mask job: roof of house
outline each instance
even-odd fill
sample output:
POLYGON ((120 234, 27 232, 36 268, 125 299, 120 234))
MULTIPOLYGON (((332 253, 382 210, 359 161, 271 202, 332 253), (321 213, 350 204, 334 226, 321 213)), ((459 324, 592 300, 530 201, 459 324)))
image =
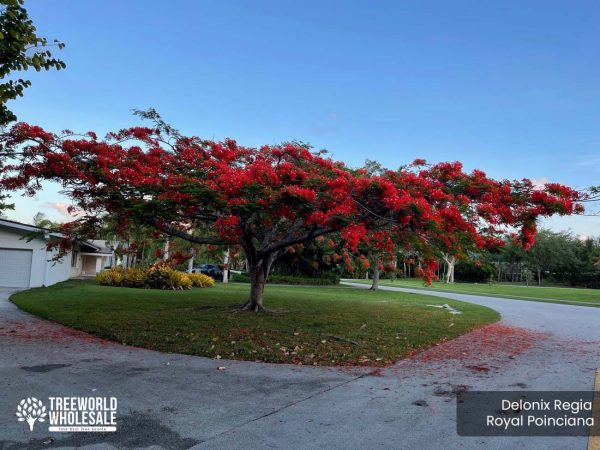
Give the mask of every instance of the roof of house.
POLYGON ((94 239, 96 240, 92 240, 86 241, 97 247, 98 251, 102 253, 112 253, 114 249, 112 245, 106 240, 100 240, 94 239))
MULTIPOLYGON (((6 219, 0 218, 0 227, 11 228, 16 230, 29 232, 32 233, 44 233, 44 237, 48 236, 57 237, 61 237, 63 234, 48 229, 6 219)), ((94 252, 111 254, 113 249, 108 247, 105 240, 79 240, 80 245, 84 245, 91 248, 94 252)))
POLYGON ((5 226, 3 227, 17 229, 22 231, 37 232, 44 232, 50 235, 60 236, 60 233, 53 232, 53 231, 45 228, 39 227, 32 225, 14 221, 2 218, 0 218, 0 226, 5 226))

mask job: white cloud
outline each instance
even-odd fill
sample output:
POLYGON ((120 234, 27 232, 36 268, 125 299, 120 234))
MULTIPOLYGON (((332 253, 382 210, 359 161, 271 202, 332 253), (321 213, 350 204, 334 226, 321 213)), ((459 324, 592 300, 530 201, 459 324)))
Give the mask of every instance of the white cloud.
POLYGON ((65 203, 61 202, 45 202, 41 205, 45 208, 49 208, 57 212, 63 216, 69 218, 75 218, 82 213, 75 211, 69 213, 69 205, 65 203))
POLYGON ((533 184, 534 189, 539 190, 543 189, 546 183, 548 183, 548 179, 545 177, 539 177, 541 178, 536 178, 531 180, 533 184))

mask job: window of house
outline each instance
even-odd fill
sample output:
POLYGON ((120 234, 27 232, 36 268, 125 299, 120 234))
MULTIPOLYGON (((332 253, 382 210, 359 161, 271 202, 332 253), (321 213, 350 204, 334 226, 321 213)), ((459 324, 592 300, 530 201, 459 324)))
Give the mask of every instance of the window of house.
POLYGON ((76 251, 72 251, 71 266, 72 267, 76 267, 77 265, 78 252, 76 251))

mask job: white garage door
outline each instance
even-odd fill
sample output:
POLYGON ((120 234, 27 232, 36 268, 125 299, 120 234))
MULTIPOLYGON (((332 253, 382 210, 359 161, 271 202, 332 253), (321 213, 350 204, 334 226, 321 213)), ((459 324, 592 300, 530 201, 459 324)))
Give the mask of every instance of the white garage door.
POLYGON ((31 271, 32 254, 32 250, 24 250, 0 248, 0 286, 7 287, 29 287, 31 271))

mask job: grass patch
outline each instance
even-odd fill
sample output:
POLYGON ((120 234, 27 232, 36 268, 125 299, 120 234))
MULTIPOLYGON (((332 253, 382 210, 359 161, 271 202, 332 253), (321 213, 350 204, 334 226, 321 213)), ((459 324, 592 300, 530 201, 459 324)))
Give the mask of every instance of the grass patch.
MULTIPOLYGON (((600 307, 600 290, 596 289, 552 287, 542 287, 495 283, 490 284, 464 283, 447 284, 439 282, 433 282, 431 286, 427 286, 419 279, 398 279, 396 280, 380 280, 380 285, 437 291, 491 296, 547 302, 569 304, 574 304, 585 306, 600 307)), ((347 280, 345 281, 367 284, 372 284, 371 280, 347 280)))
POLYGON ((241 284, 218 285, 213 288, 184 291, 163 291, 101 286, 91 281, 70 280, 50 287, 33 289, 13 294, 12 301, 25 311, 117 342, 168 352, 243 360, 318 365, 360 365, 381 366, 397 360, 415 351, 458 336, 481 325, 497 321, 500 314, 486 307, 420 295, 381 291, 376 292, 340 286, 330 287, 304 287, 268 286, 265 291, 265 306, 273 311, 259 314, 238 310, 237 306, 246 300, 249 286, 241 284), (446 303, 463 312, 457 316, 444 310, 426 305, 446 303))

